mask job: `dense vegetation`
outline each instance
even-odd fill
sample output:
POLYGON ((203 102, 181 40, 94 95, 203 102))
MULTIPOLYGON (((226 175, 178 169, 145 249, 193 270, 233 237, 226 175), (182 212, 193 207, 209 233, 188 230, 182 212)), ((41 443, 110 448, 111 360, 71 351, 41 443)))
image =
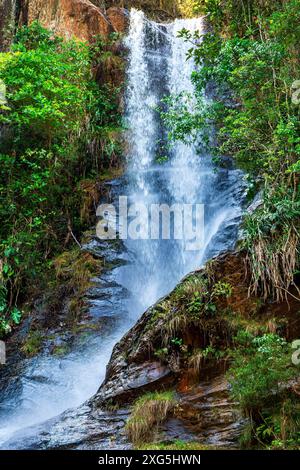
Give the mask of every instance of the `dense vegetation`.
POLYGON ((74 40, 66 41, 52 35, 35 22, 31 26, 20 29, 10 52, 0 54, 0 78, 6 86, 6 103, 2 102, 0 118, 1 132, 0 162, 1 166, 0 193, 1 200, 0 255, 0 335, 9 333, 13 325, 20 323, 21 313, 19 307, 32 285, 39 287, 54 269, 53 260, 66 249, 77 243, 81 232, 87 226, 98 197, 98 172, 117 163, 119 148, 114 136, 121 123, 115 96, 117 91, 107 84, 98 85, 93 76, 93 66, 101 61, 102 56, 108 53, 100 38, 92 47, 74 40))
POLYGON ((299 375, 299 369, 291 364, 292 348, 283 337, 271 333, 256 337, 246 331, 240 331, 235 339, 236 348, 233 354, 233 362, 228 374, 232 388, 231 392, 234 399, 238 400, 243 410, 250 417, 250 423, 243 436, 241 445, 248 447, 254 444, 269 448, 299 448, 300 440, 299 428, 300 424, 300 410, 298 394, 291 386, 291 380, 299 375))
MULTIPOLYGON (((213 155, 215 162, 221 166, 229 154, 243 171, 247 180, 249 201, 259 192, 260 196, 258 207, 244 218, 244 239, 241 246, 245 249, 250 278, 248 282, 250 296, 273 305, 279 303, 283 306, 282 315, 288 315, 290 301, 299 302, 300 196, 299 176, 300 166, 300 102, 299 98, 300 80, 300 0, 244 0, 238 1, 202 0, 193 2, 192 9, 207 16, 208 32, 202 37, 184 30, 180 33, 183 39, 191 43, 189 55, 195 59, 199 69, 192 74, 195 87, 192 112, 189 96, 172 96, 165 99, 160 115, 169 127, 169 141, 182 140, 197 146, 198 133, 213 155), (212 123, 215 128, 215 136, 211 132, 212 123)), ((251 420, 242 442, 246 447, 257 445, 269 448, 299 448, 299 430, 300 416, 298 395, 290 391, 289 380, 299 372, 291 364, 291 348, 276 327, 272 332, 251 331, 252 315, 242 323, 234 339, 235 350, 229 351, 231 366, 228 375, 232 387, 231 392, 251 420)), ((196 351, 190 362, 198 367, 208 351, 211 358, 218 359, 215 348, 196 351)), ((196 293, 186 308, 187 313, 193 308, 198 315, 203 307, 203 298, 196 293)))
POLYGON ((193 141, 201 130, 217 160, 224 155, 232 155, 239 166, 245 170, 245 176, 249 183, 249 197, 261 189, 263 201, 259 209, 245 220, 245 244, 248 250, 253 276, 251 288, 253 292, 261 292, 266 298, 271 296, 279 300, 288 295, 299 267, 299 236, 300 196, 299 190, 300 120, 299 92, 300 62, 299 56, 300 38, 300 0, 280 1, 232 1, 210 0, 205 2, 194 2, 194 7, 206 14, 212 29, 199 41, 199 35, 192 36, 189 31, 181 31, 182 38, 191 42, 190 54, 201 67, 193 75, 196 92, 195 112, 191 113, 188 105, 177 97, 167 98, 168 110, 162 114, 170 129, 170 138, 193 141), (216 140, 206 133, 214 122, 216 129, 216 140), (208 102, 203 99, 203 91, 210 90, 208 102))

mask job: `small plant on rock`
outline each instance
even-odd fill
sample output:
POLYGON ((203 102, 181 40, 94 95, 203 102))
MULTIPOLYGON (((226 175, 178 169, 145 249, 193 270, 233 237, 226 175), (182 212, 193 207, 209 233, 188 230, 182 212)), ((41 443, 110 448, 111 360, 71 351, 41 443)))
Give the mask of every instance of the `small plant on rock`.
POLYGON ((137 399, 133 406, 130 418, 128 420, 126 426, 126 431, 129 438, 135 445, 150 442, 153 438, 159 427, 175 409, 176 403, 175 397, 173 391, 169 391, 165 392, 155 392, 146 394, 137 399))

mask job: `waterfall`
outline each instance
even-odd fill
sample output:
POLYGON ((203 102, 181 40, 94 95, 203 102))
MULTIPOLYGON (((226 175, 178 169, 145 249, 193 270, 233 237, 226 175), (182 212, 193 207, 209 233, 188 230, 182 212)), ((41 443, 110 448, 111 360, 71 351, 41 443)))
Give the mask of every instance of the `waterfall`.
MULTIPOLYGON (((177 143, 168 153, 168 159, 160 164, 157 158, 161 153, 161 143, 166 141, 166 132, 156 108, 165 95, 185 91, 192 92, 191 74, 195 67, 192 60, 186 61, 186 55, 190 45, 177 37, 182 28, 203 32, 203 22, 201 18, 180 20, 167 24, 160 24, 148 20, 142 12, 132 9, 130 15, 130 26, 126 41, 128 57, 125 100, 126 104, 127 169, 124 178, 111 186, 112 197, 116 201, 120 195, 128 197, 128 203, 143 204, 149 206, 154 204, 177 205, 204 205, 204 244, 197 250, 188 250, 185 238, 142 237, 136 240, 129 237, 123 242, 124 252, 116 254, 122 261, 99 277, 90 299, 90 316, 97 321, 113 319, 111 331, 104 337, 101 329, 82 344, 75 342, 70 353, 61 358, 46 355, 26 360, 18 374, 17 381, 14 376, 2 397, 0 409, 1 430, 0 443, 5 448, 4 442, 14 431, 25 432, 26 426, 43 422, 68 408, 78 406, 95 393, 104 376, 105 368, 114 345, 148 307, 176 286, 183 276, 202 265, 207 259, 223 250, 233 247, 236 239, 243 192, 241 173, 233 168, 214 171, 210 157, 201 146, 201 141, 193 146, 177 143)), ((94 240, 87 248, 101 253, 105 245, 111 260, 112 250, 100 241, 94 240)), ((173 230, 177 229, 175 217, 171 222, 173 230)), ((146 216, 141 221, 147 225, 146 216)))
MULTIPOLYGON (((191 44, 178 37, 179 30, 185 29, 195 32, 203 33, 204 27, 202 18, 176 20, 168 24, 160 24, 148 20, 143 12, 132 9, 130 17, 130 29, 126 42, 129 52, 127 75, 126 112, 129 145, 127 155, 128 164, 126 193, 132 202, 146 204, 149 208, 152 204, 183 205, 203 205, 205 213, 204 242, 203 248, 195 251, 187 251, 186 239, 154 240, 127 240, 126 244, 129 251, 133 253, 132 260, 135 270, 127 266, 121 271, 119 281, 132 293, 128 308, 134 319, 146 308, 173 288, 180 278, 203 263, 213 251, 214 238, 226 233, 221 228, 240 215, 240 198, 235 198, 234 189, 240 176, 239 172, 226 170, 215 172, 210 157, 201 146, 201 142, 189 146, 179 142, 169 151, 169 159, 162 164, 157 164, 157 157, 161 152, 160 146, 167 133, 156 109, 164 95, 186 92, 192 96, 194 91, 191 76, 195 66, 193 59, 187 60, 187 54, 191 44)), ((235 235, 231 233, 218 243, 218 250, 227 248, 234 243, 235 235)))
POLYGON ((155 134, 155 121, 152 110, 152 107, 156 104, 155 97, 150 88, 150 79, 145 58, 145 41, 144 14, 140 11, 134 10, 131 15, 131 20, 129 33, 125 43, 130 50, 130 56, 128 72, 129 81, 127 93, 127 112, 130 125, 134 122, 134 126, 131 126, 128 135, 128 141, 134 164, 130 171, 138 171, 146 167, 151 163, 153 154, 155 134))

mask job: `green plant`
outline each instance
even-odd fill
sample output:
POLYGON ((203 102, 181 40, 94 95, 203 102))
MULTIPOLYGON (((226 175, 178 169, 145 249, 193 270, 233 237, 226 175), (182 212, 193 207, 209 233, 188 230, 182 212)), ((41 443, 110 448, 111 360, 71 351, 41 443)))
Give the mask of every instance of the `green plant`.
MULTIPOLYGON (((8 333, 21 321, 19 304, 31 290, 40 288, 54 275, 52 260, 74 243, 78 244, 81 231, 87 227, 93 217, 95 201, 98 197, 95 175, 104 167, 109 168, 118 165, 120 152, 118 138, 121 122, 116 95, 117 91, 108 82, 100 86, 95 82, 92 72, 93 58, 92 47, 76 40, 64 40, 55 36, 36 21, 18 30, 11 51, 0 55, 0 79, 6 88, 7 107, 1 108, 0 119, 1 128, 5 129, 0 145, 0 217, 2 222, 0 230, 0 280, 1 284, 0 305, 0 336, 8 333)), ((98 51, 99 57, 112 47, 111 38, 110 43, 98 51)))
POLYGON ((158 430, 159 425, 163 423, 171 412, 173 411, 176 405, 175 396, 173 392, 156 392, 152 393, 148 393, 137 399, 132 408, 131 415, 126 424, 126 431, 129 438, 136 446, 140 443, 150 442, 153 437, 158 430))
POLYGON ((190 276, 182 283, 176 288, 176 296, 179 298, 184 300, 189 298, 194 294, 199 294, 200 292, 204 295, 206 294, 207 290, 207 283, 205 279, 200 275, 193 275, 191 276, 190 276))
POLYGON ((300 444, 299 419, 300 419, 299 410, 299 403, 293 397, 285 399, 285 400, 272 408, 269 408, 261 413, 258 423, 254 424, 252 438, 256 440, 262 447, 269 449, 298 449, 300 444))
POLYGON ((161 451, 170 450, 182 451, 203 450, 216 450, 216 448, 208 445, 204 445, 199 442, 195 441, 191 441, 175 440, 177 441, 162 443, 164 442, 154 443, 156 442, 147 444, 145 443, 138 445, 137 449, 140 450, 163 450, 161 451))
POLYGON ((183 344, 183 339, 179 338, 175 337, 177 338, 172 338, 171 340, 171 344, 177 348, 182 348, 183 344))
POLYGON ((158 359, 163 360, 166 358, 169 352, 169 349, 167 348, 160 348, 162 349, 157 349, 154 353, 154 354, 158 359))
POLYGON ((34 356, 40 352, 42 347, 43 341, 43 335, 41 332, 37 331, 31 331, 28 335, 21 349, 24 354, 29 357, 34 356))
POLYGON ((240 347, 233 352, 233 362, 228 372, 228 376, 231 386, 231 391, 232 395, 240 404, 245 411, 250 414, 254 413, 261 409, 267 402, 276 401, 279 394, 284 383, 298 374, 297 368, 291 364, 291 349, 288 343, 282 338, 274 334, 266 334, 262 336, 252 338, 248 335, 239 335, 240 347))
POLYGON ((206 347, 207 348, 194 350, 192 354, 189 358, 188 363, 189 366, 195 374, 199 373, 203 364, 204 364, 205 360, 219 360, 225 356, 226 352, 218 349, 212 346, 213 345, 209 345, 206 347))
POLYGON ((251 268, 252 280, 250 291, 256 294, 260 292, 266 298, 273 296, 278 302, 289 296, 290 287, 294 286, 294 276, 299 266, 299 251, 300 187, 295 186, 295 189, 288 189, 282 185, 274 190, 265 190, 263 205, 253 214, 245 218, 244 224, 245 234, 245 245, 249 253, 248 257, 251 268))
POLYGON ((224 297, 228 298, 231 297, 232 293, 232 287, 229 283, 218 281, 214 286, 212 292, 212 297, 224 297))
POLYGON ((201 314, 202 310, 204 306, 203 299, 203 295, 199 292, 194 292, 191 299, 188 303, 187 306, 188 313, 192 315, 193 317, 198 318, 201 314))

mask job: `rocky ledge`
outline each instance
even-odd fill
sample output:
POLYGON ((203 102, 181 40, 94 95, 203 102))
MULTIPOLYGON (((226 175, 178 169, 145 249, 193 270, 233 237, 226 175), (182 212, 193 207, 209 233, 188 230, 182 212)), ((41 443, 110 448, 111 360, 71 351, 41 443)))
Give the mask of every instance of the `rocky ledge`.
POLYGON ((227 371, 231 361, 229 351, 235 348, 234 338, 238 331, 249 331, 257 336, 270 332, 279 334, 290 341, 300 336, 299 301, 292 297, 287 301, 277 303, 248 295, 249 282, 246 257, 242 251, 223 253, 207 263, 205 267, 188 275, 173 291, 149 309, 115 347, 107 369, 106 377, 97 394, 80 408, 71 410, 39 427, 28 430, 28 437, 18 439, 18 435, 8 443, 7 447, 38 448, 102 449, 110 447, 114 449, 131 448, 134 444, 128 431, 128 419, 132 419, 137 400, 150 396, 151 406, 155 406, 155 400, 165 400, 166 394, 172 393, 172 406, 163 408, 166 412, 164 418, 153 424, 155 431, 149 442, 159 442, 168 443, 180 440, 196 443, 204 448, 239 448, 241 439, 249 420, 243 415, 239 404, 231 398, 230 389, 227 379, 227 371), (202 303, 198 298, 202 291, 202 303))
POLYGON ((190 274, 167 296, 151 307, 115 347, 107 371, 106 378, 95 397, 89 403, 94 409, 115 407, 119 409, 129 405, 138 397, 148 392, 170 390, 175 392, 178 406, 160 427, 160 440, 167 441, 178 439, 195 440, 204 445, 223 447, 238 447, 240 438, 248 421, 242 416, 239 405, 231 400, 226 374, 230 361, 226 352, 234 346, 234 338, 239 330, 251 330, 256 336, 267 332, 280 334, 291 341, 300 335, 300 323, 297 313, 300 303, 293 297, 281 303, 265 301, 258 297, 249 295, 249 282, 245 253, 238 251, 223 253, 206 264, 205 268, 190 274), (201 289, 206 291, 201 304, 198 293, 201 289))

